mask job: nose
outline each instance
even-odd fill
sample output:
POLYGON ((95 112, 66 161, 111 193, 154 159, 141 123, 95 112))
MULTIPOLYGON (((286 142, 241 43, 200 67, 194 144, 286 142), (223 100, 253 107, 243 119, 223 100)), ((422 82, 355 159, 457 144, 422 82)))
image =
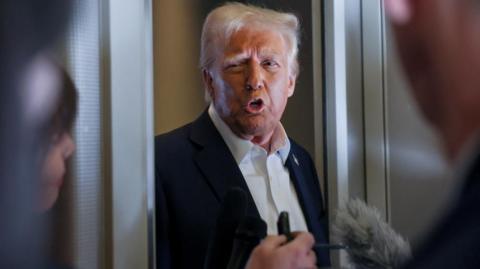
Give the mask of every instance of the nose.
POLYGON ((251 61, 248 67, 246 79, 246 89, 249 90, 258 90, 263 89, 264 85, 264 81, 263 74, 260 64, 259 64, 255 61, 251 61))

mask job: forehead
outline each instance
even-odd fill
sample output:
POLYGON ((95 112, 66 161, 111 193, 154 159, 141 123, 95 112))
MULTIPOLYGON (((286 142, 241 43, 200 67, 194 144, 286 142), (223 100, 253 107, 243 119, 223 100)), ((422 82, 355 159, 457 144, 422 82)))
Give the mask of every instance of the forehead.
POLYGON ((285 40, 281 32, 272 30, 252 30, 248 28, 245 28, 233 33, 227 41, 225 45, 224 52, 225 56, 232 56, 247 53, 254 51, 261 54, 286 55, 287 48, 285 40))

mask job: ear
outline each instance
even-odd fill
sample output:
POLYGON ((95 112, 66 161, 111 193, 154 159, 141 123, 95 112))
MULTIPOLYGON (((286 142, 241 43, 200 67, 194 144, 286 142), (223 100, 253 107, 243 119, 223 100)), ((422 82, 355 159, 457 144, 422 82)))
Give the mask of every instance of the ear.
POLYGON ((202 75, 205 88, 208 92, 209 95, 212 100, 214 99, 214 92, 215 94, 214 87, 214 82, 211 72, 206 69, 202 69, 202 75))
POLYGON ((385 0, 385 10, 391 22, 395 24, 404 24, 408 22, 411 18, 412 16, 412 0, 385 0))
POLYGON ((296 81, 296 76, 294 75, 289 75, 288 84, 288 97, 291 97, 293 94, 295 89, 296 81))

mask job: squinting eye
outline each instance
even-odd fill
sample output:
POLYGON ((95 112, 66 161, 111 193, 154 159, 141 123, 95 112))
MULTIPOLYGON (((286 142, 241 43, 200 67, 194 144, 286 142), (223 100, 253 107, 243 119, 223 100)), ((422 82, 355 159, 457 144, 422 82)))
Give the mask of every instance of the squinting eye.
POLYGON ((275 61, 269 60, 267 60, 263 62, 263 66, 264 65, 268 67, 277 67, 278 65, 275 61))
POLYGON ((243 65, 241 64, 228 64, 225 68, 226 71, 230 71, 234 72, 237 71, 241 71, 243 67, 243 65))

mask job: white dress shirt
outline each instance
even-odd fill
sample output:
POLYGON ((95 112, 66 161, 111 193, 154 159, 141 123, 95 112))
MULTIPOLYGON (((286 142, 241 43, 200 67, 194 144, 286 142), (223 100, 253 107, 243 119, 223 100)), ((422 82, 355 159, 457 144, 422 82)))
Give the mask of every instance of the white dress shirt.
POLYGON ((261 217, 267 224, 267 234, 277 234, 277 220, 280 212, 287 211, 290 217, 290 226, 292 231, 307 231, 307 225, 297 197, 296 191, 290 178, 289 172, 285 165, 290 149, 290 142, 282 125, 279 123, 272 136, 270 154, 261 146, 254 144, 250 141, 242 139, 235 135, 219 116, 214 107, 210 105, 208 112, 216 128, 219 132, 229 148, 238 165, 245 180, 261 217))

